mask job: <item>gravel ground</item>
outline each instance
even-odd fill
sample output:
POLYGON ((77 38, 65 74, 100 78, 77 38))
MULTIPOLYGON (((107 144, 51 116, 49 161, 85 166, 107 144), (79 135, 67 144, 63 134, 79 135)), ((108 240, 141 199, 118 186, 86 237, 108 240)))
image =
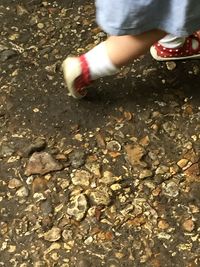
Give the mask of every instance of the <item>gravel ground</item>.
POLYGON ((200 92, 199 61, 157 63, 152 59, 149 54, 137 60, 114 77, 101 79, 93 84, 84 100, 78 102, 69 96, 64 86, 60 66, 64 58, 69 54, 80 54, 106 38, 106 34, 97 27, 94 16, 94 7, 92 1, 82 1, 0 0, 0 28, 1 32, 0 47, 0 229, 0 266, 39 267, 53 266, 70 267, 187 267, 200 266, 200 161, 199 157, 200 145, 200 92))

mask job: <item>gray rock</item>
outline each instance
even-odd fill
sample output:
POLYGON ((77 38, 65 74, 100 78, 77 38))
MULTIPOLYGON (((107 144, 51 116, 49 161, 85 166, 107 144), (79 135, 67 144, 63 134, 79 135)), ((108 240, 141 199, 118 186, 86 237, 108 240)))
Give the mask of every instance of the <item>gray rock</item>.
POLYGON ((84 152, 80 150, 81 151, 75 151, 70 154, 69 157, 72 167, 77 168, 78 168, 84 165, 85 161, 85 154, 84 152))
POLYGON ((53 213, 53 208, 51 199, 47 198, 49 199, 46 199, 46 200, 42 202, 40 208, 41 206, 41 210, 44 215, 48 215, 53 213))
POLYGON ((17 52, 15 50, 7 49, 9 50, 5 50, 0 53, 0 62, 4 62, 9 59, 17 55, 17 52))
POLYGON ((80 221, 84 218, 86 213, 88 209, 88 205, 87 200, 84 194, 80 194, 76 196, 73 196, 70 200, 70 202, 68 206, 67 211, 68 215, 73 216, 75 220, 80 221))
POLYGON ((35 152, 39 152, 43 150, 46 146, 46 141, 42 138, 38 137, 40 138, 38 138, 33 142, 34 143, 28 146, 28 147, 24 149, 23 154, 26 158, 27 157, 34 153, 35 152))
POLYGON ((6 143, 2 143, 0 147, 0 158, 4 157, 8 157, 13 155, 12 154, 14 153, 14 148, 13 148, 9 145, 6 143))

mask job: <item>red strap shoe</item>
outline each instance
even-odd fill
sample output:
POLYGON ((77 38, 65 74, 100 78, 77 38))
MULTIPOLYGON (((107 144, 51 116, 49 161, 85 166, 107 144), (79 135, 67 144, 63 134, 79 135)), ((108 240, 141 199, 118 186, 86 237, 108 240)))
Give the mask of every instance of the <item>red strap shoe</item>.
POLYGON ((180 60, 191 59, 200 59, 200 37, 198 33, 196 33, 186 38, 185 42, 183 46, 178 48, 167 48, 161 45, 159 42, 155 44, 150 48, 150 52, 153 58, 157 60, 158 61, 180 60), (198 44, 197 48, 194 49, 192 45, 193 44, 193 40, 196 40, 198 44))
POLYGON ((87 94, 86 87, 91 84, 91 80, 90 75, 89 68, 88 64, 84 55, 83 55, 79 57, 69 57, 65 59, 62 65, 63 72, 66 85, 70 93, 74 98, 79 99, 83 98, 87 94))

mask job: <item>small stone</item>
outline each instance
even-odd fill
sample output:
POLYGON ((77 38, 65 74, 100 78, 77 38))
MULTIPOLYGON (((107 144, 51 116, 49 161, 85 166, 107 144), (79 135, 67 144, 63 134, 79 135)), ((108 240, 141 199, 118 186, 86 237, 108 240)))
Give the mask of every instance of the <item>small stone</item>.
POLYGON ((82 259, 80 260, 76 263, 76 266, 79 267, 92 267, 91 261, 90 263, 87 259, 82 259))
POLYGON ((127 155, 127 159, 129 163, 133 166, 137 165, 141 165, 141 164, 144 165, 144 163, 142 164, 142 160, 141 162, 143 155, 144 157, 145 152, 144 148, 139 145, 134 146, 132 145, 127 145, 126 144, 125 149, 127 155))
POLYGON ((99 182, 107 185, 110 185, 114 183, 119 180, 119 178, 115 176, 114 175, 113 173, 109 171, 105 171, 103 174, 103 175, 99 180, 99 182))
POLYGON ((41 207, 40 205, 41 209, 41 210, 44 215, 48 215, 53 213, 53 208, 51 198, 50 200, 49 198, 41 202, 41 207))
POLYGON ((0 53, 0 62, 4 62, 9 59, 17 55, 17 52, 14 50, 13 50, 7 49, 9 50, 5 50, 0 53))
POLYGON ((179 191, 179 184, 177 182, 173 181, 168 181, 170 182, 166 182, 162 184, 163 194, 165 194, 167 196, 175 198, 177 195, 178 197, 179 191))
POLYGON ((22 7, 24 6, 18 4, 16 7, 16 12, 18 16, 21 16, 25 14, 28 14, 28 11, 24 8, 26 7, 22 7))
POLYGON ((106 146, 106 145, 103 135, 101 133, 97 133, 96 135, 96 139, 98 147, 101 148, 105 148, 106 146))
POLYGON ((188 232, 192 232, 194 230, 195 226, 195 225, 192 219, 187 219, 189 220, 184 221, 182 225, 183 229, 188 232))
POLYGON ((44 24, 42 23, 38 23, 37 25, 38 29, 43 29, 44 28, 44 24))
POLYGON ((102 176, 101 175, 100 168, 100 164, 96 163, 89 163, 91 162, 87 163, 86 162, 85 166, 91 173, 98 177, 102 176))
POLYGON ((111 185, 110 187, 112 191, 117 191, 121 189, 122 188, 120 184, 118 183, 111 185))
POLYGON ((189 182, 195 182, 195 181, 199 182, 200 180, 200 168, 198 163, 197 163, 195 164, 194 164, 187 169, 184 173, 186 177, 186 180, 189 182))
POLYGON ((169 167, 163 165, 161 166, 160 166, 156 169, 155 173, 157 174, 155 175, 160 175, 165 174, 169 172, 169 167))
POLYGON ((44 192, 47 188, 47 181, 43 178, 38 178, 40 177, 36 178, 33 180, 32 186, 32 190, 33 194, 37 192, 44 192))
POLYGON ((162 221, 161 219, 158 223, 158 228, 162 230, 165 230, 169 228, 169 224, 166 222, 168 221, 166 221, 162 219, 162 221))
POLYGON ((178 161, 177 164, 182 170, 188 163, 188 160, 186 159, 182 159, 178 161))
POLYGON ((25 198, 29 196, 29 191, 26 187, 22 187, 16 191, 16 196, 20 197, 21 198, 25 198))
POLYGON ((22 182, 19 180, 15 178, 14 178, 10 180, 8 184, 8 188, 11 189, 16 189, 22 186, 22 182))
POLYGON ((67 214, 72 216, 76 219, 74 220, 80 221, 84 218, 86 213, 88 209, 88 205, 87 200, 84 194, 78 194, 80 195, 73 196, 70 200, 70 202, 67 209, 67 214))
POLYGON ((111 195, 112 195, 110 191, 107 187, 100 186, 99 188, 92 192, 91 191, 90 197, 92 201, 93 202, 97 205, 99 206, 104 205, 106 206, 110 204, 111 200, 111 195))
POLYGON ((87 245, 89 245, 93 242, 93 238, 94 237, 90 236, 86 239, 85 239, 84 243, 87 245))
POLYGON ((167 61, 169 62, 166 62, 167 69, 171 71, 175 69, 176 67, 176 63, 172 61, 167 61))
POLYGON ((29 176, 33 174, 39 174, 43 175, 50 172, 55 171, 61 170, 64 167, 54 159, 51 155, 46 152, 35 152, 31 157, 28 162, 25 172, 25 176, 29 176))
POLYGON ((3 157, 8 157, 13 155, 14 151, 14 150, 11 146, 6 143, 2 143, 0 147, 0 158, 3 157))
POLYGON ((115 151, 120 151, 121 150, 121 146, 120 143, 114 140, 113 140, 109 142, 108 141, 106 148, 110 151, 117 152, 115 151))
POLYGON ((61 237, 61 229, 57 227, 53 227, 52 229, 45 233, 44 234, 44 239, 50 242, 54 242, 59 240, 61 237))
POLYGON ((89 186, 90 184, 90 180, 92 179, 92 175, 88 172, 84 170, 77 170, 75 173, 73 178, 72 179, 72 183, 75 185, 79 185, 84 187, 85 186, 89 186))
POLYGON ((145 179, 153 176, 153 172, 152 171, 148 169, 145 169, 141 171, 139 177, 141 179, 145 179))
POLYGON ((71 163, 72 167, 76 168, 77 169, 84 165, 85 161, 85 153, 83 151, 79 150, 78 151, 74 151, 69 154, 69 159, 71 163))
POLYGON ((23 156, 27 157, 34 153, 35 152, 39 152, 43 150, 46 146, 46 141, 42 138, 37 138, 31 145, 24 149, 23 154, 23 156))

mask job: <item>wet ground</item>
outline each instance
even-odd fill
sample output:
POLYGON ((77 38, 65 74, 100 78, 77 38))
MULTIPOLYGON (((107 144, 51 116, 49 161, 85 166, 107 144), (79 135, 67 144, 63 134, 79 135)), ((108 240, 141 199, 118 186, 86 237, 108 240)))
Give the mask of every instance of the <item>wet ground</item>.
POLYGON ((78 267, 174 267, 191 267, 200 266, 200 173, 199 166, 200 136, 200 68, 199 61, 160 63, 154 61, 148 54, 122 70, 117 76, 96 81, 90 89, 87 98, 78 102, 69 96, 64 86, 60 66, 64 58, 69 54, 80 54, 106 38, 106 34, 97 27, 94 16, 94 5, 89 1, 54 1, 26 0, 20 1, 0 0, 0 74, 0 243, 0 266, 41 267, 45 266, 78 267))

